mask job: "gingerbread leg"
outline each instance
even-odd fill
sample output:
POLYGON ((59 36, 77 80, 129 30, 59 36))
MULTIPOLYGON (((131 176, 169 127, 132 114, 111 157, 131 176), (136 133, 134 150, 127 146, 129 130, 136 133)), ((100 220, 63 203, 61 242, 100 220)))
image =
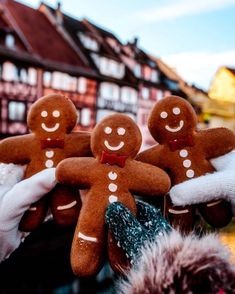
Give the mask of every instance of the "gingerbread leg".
MULTIPOLYGON (((118 273, 125 274, 128 269, 129 269, 130 265, 129 260, 124 251, 119 247, 117 242, 110 231, 108 233, 108 248, 109 262, 113 270, 118 273)), ((120 202, 124 205, 135 215, 136 215, 137 210, 135 201, 132 195, 121 195, 125 197, 119 197, 118 200, 120 202)))
POLYGON ((207 223, 211 225, 212 227, 216 228, 220 228, 224 227, 229 224, 232 219, 233 214, 232 211, 231 204, 228 202, 224 200, 215 200, 215 201, 208 203, 204 204, 200 204, 198 208, 200 213, 207 223))
POLYGON ((98 197, 94 197, 89 193, 88 193, 82 207, 76 228, 72 244, 71 255, 71 264, 74 274, 78 276, 78 277, 94 275, 100 270, 103 264, 104 259, 105 235, 105 223, 104 219, 105 209, 105 203, 102 203, 104 199, 96 195, 98 197))
POLYGON ((47 195, 35 203, 31 205, 30 209, 24 214, 20 222, 19 226, 19 230, 27 232, 33 231, 35 229, 40 225, 42 224, 44 220, 48 210, 49 200, 49 196, 48 198, 47 195))
POLYGON ((186 234, 190 233, 194 228, 195 222, 195 209, 192 205, 184 206, 185 207, 179 206, 174 206, 171 201, 169 196, 168 195, 165 199, 164 215, 166 218, 174 228, 186 234))
POLYGON ((66 226, 74 224, 76 224, 80 210, 81 206, 81 200, 80 198, 78 189, 73 188, 58 184, 50 193, 51 199, 51 205, 50 205, 53 216, 56 223, 62 226, 66 226))

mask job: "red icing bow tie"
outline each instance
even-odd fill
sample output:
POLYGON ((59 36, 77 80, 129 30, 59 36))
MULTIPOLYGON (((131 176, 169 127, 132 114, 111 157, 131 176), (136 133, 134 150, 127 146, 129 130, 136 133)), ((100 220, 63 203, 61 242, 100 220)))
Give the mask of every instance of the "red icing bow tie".
POLYGON ((64 139, 54 139, 49 138, 45 139, 42 139, 41 142, 41 149, 52 148, 59 148, 63 149, 64 147, 64 139))
POLYGON ((194 144, 194 140, 192 136, 193 135, 189 135, 187 136, 182 138, 178 138, 173 140, 168 141, 169 146, 171 151, 175 151, 181 149, 185 147, 190 147, 194 146, 195 142, 194 144))
POLYGON ((102 151, 102 153, 100 161, 102 164, 117 165, 123 168, 125 166, 125 162, 128 157, 129 156, 122 155, 118 155, 114 153, 113 154, 107 153, 109 152, 102 151))

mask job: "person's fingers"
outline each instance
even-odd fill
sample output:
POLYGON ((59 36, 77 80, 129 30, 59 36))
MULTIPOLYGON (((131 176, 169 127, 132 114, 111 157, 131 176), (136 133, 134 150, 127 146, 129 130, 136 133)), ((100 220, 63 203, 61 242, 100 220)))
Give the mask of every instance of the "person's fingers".
POLYGON ((229 169, 231 170, 235 170, 235 151, 233 151, 231 152, 219 157, 211 159, 210 161, 211 163, 217 171, 225 170, 229 169))
POLYGON ((9 191, 15 184, 21 180, 22 180, 25 170, 25 166, 17 165, 11 163, 9 164, 0 163, 0 202, 2 198, 3 198, 7 191, 9 191))
POLYGON ((206 202, 213 200, 222 198, 225 199, 232 200, 233 197, 235 197, 235 189, 234 172, 226 171, 220 171, 222 172, 217 172, 186 181, 172 187, 169 193, 172 201, 174 205, 181 206, 206 202))
POLYGON ((11 230, 14 226, 18 226, 20 220, 25 211, 28 210, 31 204, 37 201, 55 187, 56 183, 55 174, 55 168, 51 168, 42 171, 29 178, 22 181, 18 183, 8 192, 4 196, 0 204, 0 229, 11 230))

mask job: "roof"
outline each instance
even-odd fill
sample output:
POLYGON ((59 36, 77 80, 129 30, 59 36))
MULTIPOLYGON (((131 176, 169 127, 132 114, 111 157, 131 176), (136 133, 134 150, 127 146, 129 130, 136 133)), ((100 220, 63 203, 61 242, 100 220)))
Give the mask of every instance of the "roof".
POLYGON ((39 11, 34 9, 15 1, 6 1, 5 4, 7 8, 17 25, 19 29, 23 34, 25 38, 30 46, 32 53, 39 56, 44 59, 49 60, 56 62, 73 65, 73 66, 86 67, 85 65, 76 53, 63 38, 51 24, 44 14, 39 11))
POLYGON ((234 76, 235 74, 235 69, 234 68, 226 67, 228 71, 229 70, 234 76))

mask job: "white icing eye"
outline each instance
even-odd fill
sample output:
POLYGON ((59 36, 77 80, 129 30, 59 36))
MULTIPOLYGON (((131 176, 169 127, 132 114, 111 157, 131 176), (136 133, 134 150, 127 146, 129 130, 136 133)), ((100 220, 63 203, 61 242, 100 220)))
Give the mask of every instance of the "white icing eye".
POLYGON ((126 130, 123 128, 118 128, 117 131, 118 135, 122 135, 121 136, 125 134, 126 130))
POLYGON ((54 110, 56 111, 53 111, 52 115, 54 116, 52 117, 59 117, 60 116, 60 112, 58 110, 54 110))
POLYGON ((160 113, 160 117, 164 119, 167 118, 168 115, 167 112, 164 111, 160 113))
POLYGON ((105 127, 104 132, 107 134, 111 134, 112 133, 112 129, 109 127, 105 127))
POLYGON ((181 111, 180 112, 180 108, 176 107, 174 108, 172 109, 174 110, 172 110, 175 115, 179 115, 181 111))
POLYGON ((41 114, 42 117, 47 117, 48 115, 47 111, 42 111, 41 114))

